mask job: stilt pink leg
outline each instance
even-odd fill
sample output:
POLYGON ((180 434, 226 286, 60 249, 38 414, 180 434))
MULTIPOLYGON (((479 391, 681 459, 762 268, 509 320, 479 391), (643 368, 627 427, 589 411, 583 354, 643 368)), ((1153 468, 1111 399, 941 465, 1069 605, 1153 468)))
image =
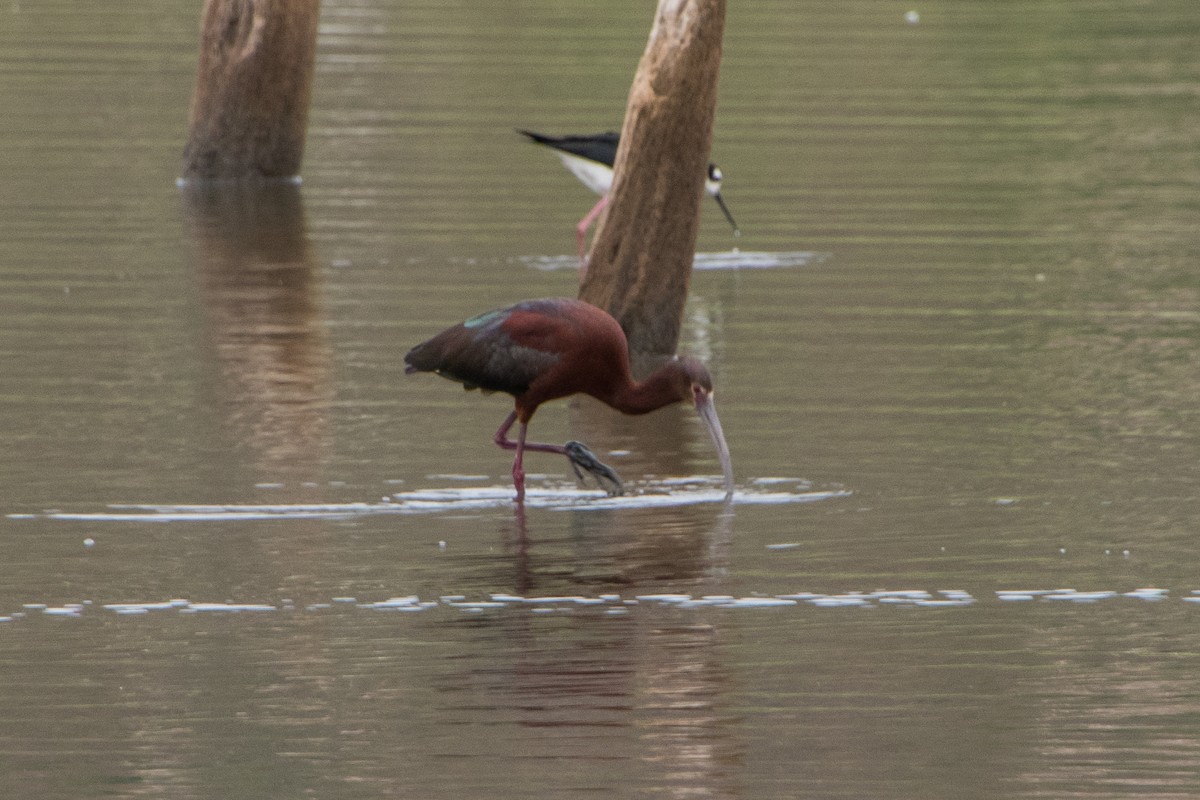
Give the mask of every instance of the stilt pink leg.
POLYGON ((587 214, 581 219, 576 228, 578 253, 580 262, 581 280, 586 273, 587 265, 585 251, 585 240, 587 231, 606 206, 609 200, 609 195, 605 194, 587 214))

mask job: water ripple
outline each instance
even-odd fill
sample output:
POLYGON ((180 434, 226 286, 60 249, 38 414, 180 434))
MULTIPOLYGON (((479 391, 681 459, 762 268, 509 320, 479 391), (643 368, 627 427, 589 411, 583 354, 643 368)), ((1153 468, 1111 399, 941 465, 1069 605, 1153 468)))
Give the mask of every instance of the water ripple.
MULTIPOLYGON (((901 590, 850 591, 833 594, 803 591, 781 594, 755 594, 739 596, 727 594, 647 593, 625 596, 621 594, 526 596, 505 592, 474 598, 458 594, 444 594, 434 599, 423 599, 417 595, 400 595, 373 602, 346 595, 301 606, 289 598, 274 602, 204 602, 179 598, 138 602, 98 603, 87 601, 58 605, 36 602, 23 603, 20 610, 0 617, 0 622, 11 622, 35 616, 75 619, 100 613, 130 616, 171 613, 186 614, 231 614, 285 612, 297 613, 378 612, 416 613, 434 611, 474 614, 522 609, 537 614, 554 613, 597 612, 605 615, 626 614, 638 608, 665 608, 683 610, 769 610, 808 608, 827 609, 902 607, 932 609, 965 608, 986 600, 959 589, 905 589, 901 590)), ((1071 589, 996 590, 991 597, 1003 603, 1022 601, 1093 603, 1108 601, 1160 602, 1170 599, 1170 590, 1146 587, 1128 591, 1106 590, 1081 592, 1071 589)), ((1200 603, 1200 589, 1178 598, 1188 604, 1200 603)))
MULTIPOLYGON (((820 263, 831 257, 831 253, 810 251, 771 252, 765 251, 742 251, 735 248, 729 251, 694 254, 693 269, 697 271, 714 270, 773 269, 806 267, 820 263)), ((542 271, 579 270, 579 258, 573 255, 530 255, 517 257, 517 261, 525 266, 542 271)))
MULTIPOLYGON (((9 519, 34 518, 95 522, 208 522, 261 520, 340 519, 383 514, 421 514, 486 510, 507 507, 513 505, 513 490, 510 486, 435 488, 398 493, 378 502, 267 504, 113 504, 103 511, 47 511, 40 515, 19 514, 9 515, 9 519)), ((525 508, 576 511, 655 508, 725 503, 725 493, 715 478, 660 481, 646 487, 642 493, 610 498, 600 491, 587 491, 572 487, 531 488, 526 491, 525 508)), ((788 491, 777 489, 746 488, 736 491, 729 502, 733 505, 768 505, 806 503, 848 496, 849 491, 788 491)))

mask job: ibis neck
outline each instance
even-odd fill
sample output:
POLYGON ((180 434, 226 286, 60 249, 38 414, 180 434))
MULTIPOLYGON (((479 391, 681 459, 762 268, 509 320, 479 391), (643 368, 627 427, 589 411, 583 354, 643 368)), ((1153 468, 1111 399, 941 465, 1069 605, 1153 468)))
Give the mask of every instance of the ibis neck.
POLYGON ((602 398, 607 404, 624 413, 634 415, 648 413, 683 400, 679 395, 678 384, 672 369, 668 366, 664 366, 652 373, 642 383, 629 380, 616 388, 610 397, 602 398))

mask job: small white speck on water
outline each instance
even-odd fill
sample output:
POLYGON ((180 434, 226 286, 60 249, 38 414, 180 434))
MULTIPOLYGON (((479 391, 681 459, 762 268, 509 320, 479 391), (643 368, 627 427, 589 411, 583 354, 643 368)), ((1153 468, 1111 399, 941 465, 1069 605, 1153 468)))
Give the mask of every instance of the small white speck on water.
POLYGON ((95 541, 92 537, 88 537, 83 540, 83 544, 86 548, 90 548, 95 545, 95 541))
POLYGON ((447 548, 447 544, 445 540, 440 540, 438 543, 439 550, 444 550, 447 548))
POLYGON ((905 21, 909 24, 914 25, 920 23, 920 16, 918 11, 914 10, 910 10, 905 13, 905 21))
POLYGON ((1059 552, 1061 555, 1065 555, 1067 551, 1066 548, 1059 548, 1059 552))

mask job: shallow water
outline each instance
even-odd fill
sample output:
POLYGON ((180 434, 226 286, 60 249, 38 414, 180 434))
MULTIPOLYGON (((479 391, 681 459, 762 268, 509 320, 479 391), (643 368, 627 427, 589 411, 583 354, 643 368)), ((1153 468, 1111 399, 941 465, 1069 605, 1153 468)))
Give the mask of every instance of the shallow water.
POLYGON ((543 441, 583 440, 624 478, 632 496, 615 499, 575 486, 561 458, 531 456, 531 500, 522 512, 509 503, 509 458, 489 441, 509 408, 434 377, 403 375, 402 353, 446 325, 519 298, 576 293, 573 226, 595 199, 517 127, 560 133, 616 128, 649 24, 649 9, 532 3, 471 6, 325 2, 303 187, 239 194, 175 188, 194 62, 198 7, 118 3, 92 9, 49 0, 0 7, 0 348, 4 378, 0 394, 0 795, 15 797, 572 797, 599 792, 614 797, 1188 797, 1200 794, 1200 578, 1194 541, 1200 510, 1200 312, 1195 21, 1192 3, 939 3, 915 9, 863 2, 730 4, 714 152, 742 237, 734 239, 714 203, 706 203, 682 347, 710 364, 739 485, 726 506, 710 442, 687 407, 629 420, 588 401, 545 406, 532 428, 543 441))

